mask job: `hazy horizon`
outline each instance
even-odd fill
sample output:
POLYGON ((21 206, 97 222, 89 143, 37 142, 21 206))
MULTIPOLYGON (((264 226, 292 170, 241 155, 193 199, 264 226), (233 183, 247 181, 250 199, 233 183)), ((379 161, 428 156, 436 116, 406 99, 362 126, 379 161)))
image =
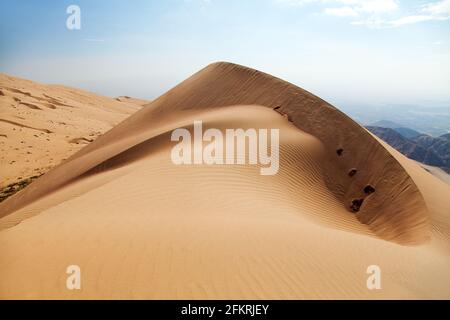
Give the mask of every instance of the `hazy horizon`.
POLYGON ((1 4, 0 39, 5 45, 0 50, 0 72, 41 82, 63 84, 110 96, 128 95, 139 98, 154 99, 208 64, 217 61, 228 61, 252 67, 289 81, 339 106, 389 106, 403 104, 427 107, 449 106, 450 98, 450 40, 450 1, 340 0, 273 0, 255 1, 175 0, 161 2, 135 1, 131 4, 125 1, 42 1, 38 4, 29 0, 21 0, 1 4), (74 4, 81 8, 81 30, 70 30, 66 28, 67 7, 74 4))

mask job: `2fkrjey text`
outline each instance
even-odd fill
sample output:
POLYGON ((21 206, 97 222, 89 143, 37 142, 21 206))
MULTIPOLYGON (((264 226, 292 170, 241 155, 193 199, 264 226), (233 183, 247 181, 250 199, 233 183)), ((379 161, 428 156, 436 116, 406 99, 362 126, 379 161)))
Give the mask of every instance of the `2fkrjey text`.
POLYGON ((269 305, 263 305, 239 304, 227 305, 223 308, 214 306, 196 306, 190 304, 181 308, 181 315, 202 315, 207 316, 210 318, 214 317, 214 315, 218 313, 222 313, 226 315, 245 315, 250 316, 263 315, 267 315, 269 309, 269 305))

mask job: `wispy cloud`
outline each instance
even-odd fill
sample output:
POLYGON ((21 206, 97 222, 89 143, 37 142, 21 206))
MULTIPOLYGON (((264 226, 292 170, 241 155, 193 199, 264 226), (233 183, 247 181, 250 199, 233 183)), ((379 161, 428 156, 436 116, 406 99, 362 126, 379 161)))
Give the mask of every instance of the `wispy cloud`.
POLYGON ((373 14, 391 12, 396 10, 399 8, 398 4, 396 0, 341 0, 337 2, 339 2, 350 5, 357 11, 365 13, 373 14))
POLYGON ((275 4, 276 3, 280 5, 291 6, 301 6, 317 2, 321 2, 321 0, 275 0, 275 4))
POLYGON ((383 12, 387 12, 398 9, 398 5, 396 0, 275 0, 275 2, 282 5, 291 6, 304 6, 310 4, 333 5, 339 5, 342 7, 338 7, 326 8, 332 10, 336 9, 340 9, 348 11, 349 7, 350 8, 355 11, 371 13, 383 12))
POLYGON ((346 6, 347 7, 331 8, 325 8, 324 13, 330 15, 341 17, 354 17, 359 15, 357 11, 354 8, 346 6))
POLYGON ((396 19, 392 20, 372 19, 368 19, 359 21, 350 22, 354 25, 364 25, 368 27, 375 28, 395 28, 427 21, 442 21, 449 20, 450 17, 442 17, 430 15, 412 15, 406 16, 396 19))
POLYGON ((424 4, 421 11, 432 15, 436 15, 449 14, 450 12, 450 0, 444 0, 434 3, 432 3, 424 4))
POLYGON ((409 14, 397 16, 397 18, 392 18, 392 14, 399 11, 400 5, 400 0, 274 0, 279 4, 293 6, 304 6, 314 4, 324 7, 322 11, 324 14, 338 17, 353 18, 358 18, 358 20, 352 20, 350 24, 357 25, 363 25, 372 28, 395 28, 418 23, 430 21, 443 21, 450 20, 450 0, 440 0, 423 4, 409 14))
POLYGON ((356 24, 365 25, 369 27, 376 28, 395 28, 424 22, 433 21, 445 21, 450 20, 450 0, 443 0, 435 2, 423 4, 417 12, 413 14, 400 17, 401 18, 387 20, 383 19, 373 19, 369 18, 365 20, 351 22, 356 25, 356 24))

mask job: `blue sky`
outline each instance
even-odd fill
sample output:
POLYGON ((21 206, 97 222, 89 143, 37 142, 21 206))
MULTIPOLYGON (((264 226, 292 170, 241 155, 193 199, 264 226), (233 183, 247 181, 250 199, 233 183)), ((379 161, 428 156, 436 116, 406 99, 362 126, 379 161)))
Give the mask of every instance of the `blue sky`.
POLYGON ((109 96, 127 95, 151 99, 158 96, 209 63, 224 60, 253 67, 287 80, 314 93, 335 104, 379 105, 410 104, 429 106, 450 105, 450 0, 207 0, 124 1, 118 0, 42 1, 28 0, 3 1, 0 6, 0 72, 46 83, 57 83, 78 87, 109 96), (69 5, 78 5, 81 10, 81 30, 67 30, 66 23, 68 16, 66 10, 69 5))

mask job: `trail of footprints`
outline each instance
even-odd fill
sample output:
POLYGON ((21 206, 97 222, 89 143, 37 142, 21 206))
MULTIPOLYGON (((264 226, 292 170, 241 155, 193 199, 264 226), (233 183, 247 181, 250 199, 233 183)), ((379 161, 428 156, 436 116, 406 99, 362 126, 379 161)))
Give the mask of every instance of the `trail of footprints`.
MULTIPOLYGON (((355 213, 359 212, 362 205, 366 197, 375 192, 375 188, 372 185, 368 184, 363 189, 363 191, 365 195, 365 197, 361 198, 357 198, 352 200, 349 206, 350 210, 355 213)), ((276 107, 272 109, 277 112, 287 119, 289 122, 293 122, 291 116, 281 110, 281 106, 276 107)), ((357 168, 351 168, 348 172, 348 176, 351 178, 355 176, 358 172, 357 168)), ((344 152, 344 148, 337 148, 336 153, 339 157, 343 156, 344 152)))
MULTIPOLYGON (((363 192, 366 196, 362 198, 357 198, 352 200, 349 207, 351 211, 355 213, 359 212, 362 205, 366 197, 375 192, 376 191, 374 187, 372 185, 368 184, 363 188, 363 192)), ((355 176, 357 174, 358 170, 355 168, 351 168, 348 173, 348 176, 351 178, 355 176)), ((340 158, 342 156, 344 152, 344 148, 339 148, 335 151, 340 158)))

